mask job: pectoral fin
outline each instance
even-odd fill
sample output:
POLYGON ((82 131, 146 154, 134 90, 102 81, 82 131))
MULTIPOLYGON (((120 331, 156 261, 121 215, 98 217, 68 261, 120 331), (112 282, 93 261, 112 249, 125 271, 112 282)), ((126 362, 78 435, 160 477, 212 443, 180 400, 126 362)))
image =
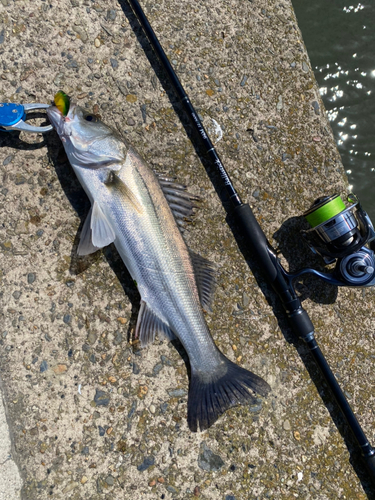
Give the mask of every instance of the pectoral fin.
POLYGON ((95 201, 83 226, 80 241, 78 248, 78 255, 87 255, 93 253, 99 249, 108 245, 115 240, 115 233, 113 229, 96 201, 95 201))
POLYGON ((113 194, 120 197, 126 205, 129 205, 138 212, 141 213, 143 210, 137 198, 132 191, 118 175, 113 171, 111 171, 109 177, 105 183, 106 186, 113 191, 113 194))

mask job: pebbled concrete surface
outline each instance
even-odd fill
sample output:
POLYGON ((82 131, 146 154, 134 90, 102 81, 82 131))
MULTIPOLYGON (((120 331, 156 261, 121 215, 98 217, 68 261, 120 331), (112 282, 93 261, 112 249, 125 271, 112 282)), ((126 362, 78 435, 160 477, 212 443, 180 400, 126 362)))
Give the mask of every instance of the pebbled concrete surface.
POLYGON ((10 436, 10 432, 6 418, 5 408, 2 396, 0 394, 0 500, 19 500, 21 497, 21 492, 22 482, 18 467, 13 458, 12 447, 10 436))
MULTIPOLYGON (((56 134, 27 136, 18 133, 0 136, 0 291, 1 295, 0 368, 17 462, 23 480, 22 499, 180 499, 195 498, 215 500, 371 498, 371 489, 350 437, 333 401, 301 344, 295 342, 279 305, 249 257, 251 271, 225 219, 226 213, 178 116, 179 107, 169 89, 158 81, 161 73, 152 56, 126 3, 84 0, 18 1, 0 0, 0 101, 49 102, 60 87, 92 113, 99 113, 106 122, 115 123, 155 169, 176 176, 204 201, 185 237, 190 247, 219 265, 218 287, 213 312, 206 318, 217 344, 231 359, 265 378, 273 388, 272 395, 251 407, 241 407, 229 411, 205 433, 191 434, 186 425, 187 376, 184 361, 173 346, 159 341, 141 352, 132 337, 138 309, 137 291, 112 247, 83 260, 75 256, 80 230, 89 207, 87 199, 71 171, 56 134)), ((300 216, 317 197, 337 191, 345 195, 347 183, 290 2, 286 0, 176 2, 143 3, 149 19, 206 126, 211 129, 215 119, 224 135, 216 147, 241 197, 250 203, 269 240, 280 250, 284 264, 293 270, 305 265, 322 266, 303 245, 298 231, 306 227, 300 216)), ((318 339, 370 440, 374 443, 374 290, 338 290, 307 278, 299 289, 318 334, 318 339)))

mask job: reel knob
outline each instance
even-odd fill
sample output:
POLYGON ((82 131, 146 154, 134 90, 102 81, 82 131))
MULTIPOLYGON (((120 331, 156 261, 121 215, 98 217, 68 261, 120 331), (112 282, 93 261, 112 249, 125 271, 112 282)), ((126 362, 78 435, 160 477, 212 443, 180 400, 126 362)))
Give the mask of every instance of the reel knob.
POLYGON ((371 266, 366 266, 364 262, 357 262, 352 265, 352 269, 353 275, 367 274, 371 274, 374 272, 374 268, 371 266))
POLYGON ((375 268, 375 260, 373 251, 365 247, 364 247, 359 251, 343 258, 340 262, 339 268, 342 275, 346 281, 355 286, 362 286, 371 279, 374 274, 375 268))

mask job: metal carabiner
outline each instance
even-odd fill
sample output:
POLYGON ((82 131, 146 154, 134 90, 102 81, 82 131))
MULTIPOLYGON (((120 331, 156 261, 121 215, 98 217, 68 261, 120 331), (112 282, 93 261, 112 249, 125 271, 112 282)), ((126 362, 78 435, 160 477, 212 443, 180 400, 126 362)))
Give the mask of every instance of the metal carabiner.
POLYGON ((33 110, 46 109, 51 106, 47 104, 37 103, 27 104, 5 103, 0 103, 0 131, 11 131, 15 130, 28 132, 31 133, 44 133, 53 130, 52 125, 41 127, 29 124, 25 122, 27 112, 33 110))

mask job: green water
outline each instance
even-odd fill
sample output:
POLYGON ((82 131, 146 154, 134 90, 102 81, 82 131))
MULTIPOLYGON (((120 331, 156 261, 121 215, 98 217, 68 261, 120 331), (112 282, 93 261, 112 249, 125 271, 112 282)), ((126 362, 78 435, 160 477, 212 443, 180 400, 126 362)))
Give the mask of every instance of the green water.
MULTIPOLYGON (((362 3, 334 0, 292 0, 303 37, 337 143, 353 192, 360 198, 363 206, 368 212, 374 224, 375 222, 375 196, 373 190, 375 183, 375 57, 375 1, 362 3)), ((331 194, 327 185, 327 194, 331 194)))

